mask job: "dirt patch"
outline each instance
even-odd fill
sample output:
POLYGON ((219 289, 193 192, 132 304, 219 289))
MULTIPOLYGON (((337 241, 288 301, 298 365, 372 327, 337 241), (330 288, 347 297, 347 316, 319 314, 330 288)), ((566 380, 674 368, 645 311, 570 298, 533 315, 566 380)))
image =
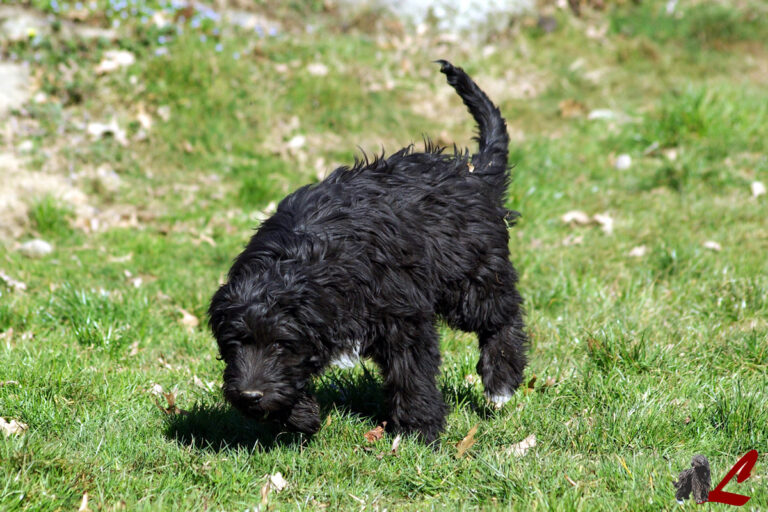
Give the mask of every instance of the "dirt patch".
POLYGON ((58 175, 28 170, 18 158, 12 153, 0 153, 0 173, 3 177, 3 185, 0 189, 0 238, 16 238, 22 235, 29 226, 29 205, 47 196, 52 197, 64 204, 71 206, 78 217, 93 215, 93 209, 87 203, 87 196, 64 177, 58 175))

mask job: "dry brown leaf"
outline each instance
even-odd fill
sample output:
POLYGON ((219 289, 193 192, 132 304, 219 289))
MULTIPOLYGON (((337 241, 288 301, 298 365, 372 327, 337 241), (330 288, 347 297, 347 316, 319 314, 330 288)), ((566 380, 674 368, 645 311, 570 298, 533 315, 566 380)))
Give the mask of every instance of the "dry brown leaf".
POLYGON ((576 100, 572 99, 564 99, 559 104, 559 111, 562 118, 566 119, 584 116, 587 112, 587 109, 584 104, 576 100))
POLYGON ((478 425, 474 425, 469 431, 465 437, 457 444, 457 449, 456 458, 462 458, 467 451, 476 441, 474 437, 478 429, 478 425))
POLYGON ((28 429, 28 425, 24 423, 14 420, 7 422, 4 418, 0 417, 0 429, 6 437, 13 435, 19 435, 24 433, 28 429))
POLYGON ((565 478, 573 487, 577 487, 577 483, 570 478, 567 474, 564 474, 565 478))
POLYGON ((372 443, 382 439, 385 430, 386 422, 383 422, 382 424, 369 431, 364 434, 364 436, 367 442, 372 443))
POLYGON ((546 378, 544 386, 547 388, 549 387, 553 387, 556 383, 556 379, 555 378, 550 376, 546 378))
POLYGON ((182 318, 180 320, 181 323, 189 328, 196 328, 199 324, 199 319, 184 309, 178 306, 177 310, 182 314, 182 318))
POLYGON ((523 391, 526 394, 532 393, 534 391, 537 378, 536 374, 532 374, 534 375, 529 380, 526 387, 523 391))
POLYGON ((165 414, 170 415, 180 414, 184 415, 189 414, 188 411, 183 410, 179 408, 176 404, 176 394, 172 391, 168 392, 164 392, 161 394, 165 397, 168 407, 163 407, 160 402, 156 400, 157 405, 165 414))
POLYGON ((129 356, 132 357, 137 355, 139 351, 138 347, 140 342, 136 341, 130 345, 130 347, 129 356))
POLYGON ((0 387, 9 386, 20 386, 19 382, 14 380, 9 380, 7 381, 0 381, 0 387))
POLYGON ((528 451, 532 447, 536 446, 536 437, 534 433, 522 440, 521 442, 511 445, 507 452, 509 454, 517 457, 521 457, 525 455, 528 451))
POLYGON ((326 427, 330 426, 332 422, 332 418, 330 414, 329 414, 326 419, 325 424, 326 427))

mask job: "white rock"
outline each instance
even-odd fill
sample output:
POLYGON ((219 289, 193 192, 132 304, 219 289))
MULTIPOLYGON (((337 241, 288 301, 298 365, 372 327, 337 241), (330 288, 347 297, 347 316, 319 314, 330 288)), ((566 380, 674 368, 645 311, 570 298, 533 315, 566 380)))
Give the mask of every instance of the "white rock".
POLYGON ((758 197, 766 194, 766 186, 762 182, 758 181, 754 181, 751 185, 751 190, 753 197, 757 198, 758 197))
POLYGON ((34 144, 32 140, 28 139, 22 142, 17 146, 17 150, 21 153, 29 152, 33 150, 34 148, 34 144))
POLYGON ((53 248, 51 244, 43 240, 37 239, 33 239, 23 244, 19 247, 19 251, 25 256, 32 258, 37 258, 45 256, 53 252, 53 248))
POLYGON ((631 167, 632 161, 631 156, 627 154, 621 154, 616 158, 615 167, 616 169, 621 171, 629 169, 631 167))

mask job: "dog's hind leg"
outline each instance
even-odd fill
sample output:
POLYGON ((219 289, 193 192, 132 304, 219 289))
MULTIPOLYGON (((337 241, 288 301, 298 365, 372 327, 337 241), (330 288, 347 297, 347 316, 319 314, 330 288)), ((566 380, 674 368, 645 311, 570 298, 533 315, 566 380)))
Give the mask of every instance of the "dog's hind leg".
POLYGON ((467 282, 452 306, 444 312, 444 316, 450 325, 465 331, 477 333, 481 352, 477 367, 477 371, 483 382, 487 398, 497 406, 501 406, 509 400, 523 380, 523 372, 527 362, 526 355, 528 345, 523 316, 522 299, 515 287, 517 280, 516 272, 508 260, 500 258, 496 265, 483 267, 483 275, 476 275, 472 282, 467 282))
POLYGON ((500 279, 501 282, 508 281, 505 286, 497 287, 478 309, 484 317, 476 326, 481 354, 477 366, 477 370, 483 381, 486 396, 498 408, 508 401, 523 380, 523 372, 527 362, 526 353, 528 343, 524 328, 522 300, 514 285, 516 278, 513 267, 508 263, 507 279, 500 279))
POLYGON ((440 363, 439 340, 433 322, 425 321, 420 324, 401 325, 395 334, 390 333, 386 350, 372 355, 384 374, 384 391, 389 411, 389 427, 392 432, 417 433, 423 441, 429 444, 436 440, 444 426, 447 409, 436 382, 440 363))

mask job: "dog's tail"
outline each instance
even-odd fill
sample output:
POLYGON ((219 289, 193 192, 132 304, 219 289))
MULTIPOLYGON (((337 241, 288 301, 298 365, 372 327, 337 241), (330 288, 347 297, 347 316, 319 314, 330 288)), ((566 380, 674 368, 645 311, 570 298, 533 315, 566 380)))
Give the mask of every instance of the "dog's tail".
POLYGON ((508 153, 509 137, 507 132, 506 123, 499 110, 488 97, 462 69, 454 66, 446 60, 437 60, 441 65, 440 71, 446 75, 448 83, 453 87, 462 99, 477 123, 479 128, 479 152, 472 157, 473 170, 477 175, 487 176, 487 180, 493 188, 497 189, 502 200, 510 180, 508 161, 508 153))

